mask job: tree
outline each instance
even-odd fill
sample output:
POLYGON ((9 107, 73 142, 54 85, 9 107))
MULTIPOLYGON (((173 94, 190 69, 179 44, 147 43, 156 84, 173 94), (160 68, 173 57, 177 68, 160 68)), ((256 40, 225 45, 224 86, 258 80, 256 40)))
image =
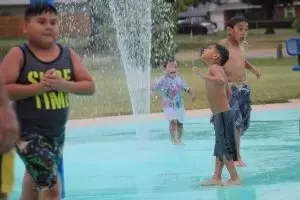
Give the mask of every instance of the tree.
MULTIPOLYGON (((261 5, 263 9, 266 16, 266 20, 272 21, 274 16, 274 9, 275 5, 280 4, 284 4, 285 6, 293 2, 295 0, 240 0, 244 3, 255 5, 261 5)), ((168 0, 174 3, 175 1, 175 7, 181 6, 182 9, 182 6, 180 5, 191 5, 190 1, 194 2, 194 5, 198 5, 200 3, 212 3, 221 4, 227 1, 222 0, 178 0, 168 0)), ((266 29, 265 34, 275 34, 275 30, 271 23, 268 23, 268 25, 266 29)))
POLYGON ((152 42, 151 59, 151 63, 152 67, 156 67, 160 66, 162 62, 169 58, 174 57, 176 52, 176 45, 174 40, 174 36, 176 31, 176 23, 177 15, 174 9, 170 3, 163 0, 152 0, 153 5, 152 8, 152 42))
MULTIPOLYGON (((284 4, 286 5, 293 2, 293 0, 241 0, 245 3, 248 3, 254 5, 261 5, 263 9, 265 14, 266 14, 266 19, 271 21, 272 19, 273 21, 274 13, 274 8, 276 4, 284 4)), ((275 34, 275 30, 271 23, 268 23, 268 27, 266 29, 265 34, 275 34)))
MULTIPOLYGON (((171 4, 164 0, 152 0, 153 5, 152 8, 152 40, 151 59, 151 63, 152 67, 158 67, 162 62, 169 58, 174 56, 176 52, 176 45, 174 39, 174 37, 176 30, 177 11, 174 11, 175 7, 171 4)), ((103 54, 108 54, 115 55, 117 47, 116 42, 116 32, 112 22, 113 22, 111 11, 109 7, 109 0, 88 0, 88 11, 90 15, 91 31, 89 39, 88 48, 89 51, 95 52, 103 54)))
POLYGON ((196 6, 206 0, 164 0, 168 3, 171 3, 173 7, 175 12, 178 13, 186 10, 189 6, 194 5, 192 6, 196 6))
POLYGON ((195 7, 199 5, 200 4, 210 3, 221 4, 225 0, 164 0, 167 2, 172 4, 175 10, 175 11, 180 12, 185 11, 189 6, 193 6, 195 7))
POLYGON ((115 53, 114 51, 116 48, 115 36, 115 32, 112 23, 112 18, 110 12, 109 5, 109 0, 88 0, 87 2, 87 6, 90 17, 91 32, 88 41, 88 50, 92 52, 99 52, 102 54, 110 54, 115 53), (111 34, 106 34, 109 33, 111 34))

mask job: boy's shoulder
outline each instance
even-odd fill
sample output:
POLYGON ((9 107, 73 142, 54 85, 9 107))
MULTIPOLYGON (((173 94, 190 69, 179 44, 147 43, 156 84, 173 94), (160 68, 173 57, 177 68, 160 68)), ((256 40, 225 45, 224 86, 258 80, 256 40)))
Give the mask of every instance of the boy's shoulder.
POLYGON ((217 43, 223 46, 228 47, 228 40, 226 38, 221 40, 217 43))
POLYGON ((213 64, 209 65, 209 68, 207 69, 215 71, 216 70, 220 70, 222 68, 221 65, 217 64, 213 64))
POLYGON ((65 43, 60 42, 56 42, 55 44, 63 48, 64 49, 72 50, 71 49, 73 48, 69 47, 71 46, 65 43))
POLYGON ((18 55, 23 56, 24 52, 25 48, 24 50, 26 44, 25 43, 21 43, 19 44, 13 45, 9 50, 6 55, 9 54, 14 54, 16 56, 18 55))
POLYGON ((250 45, 249 44, 245 39, 242 44, 246 46, 250 45))

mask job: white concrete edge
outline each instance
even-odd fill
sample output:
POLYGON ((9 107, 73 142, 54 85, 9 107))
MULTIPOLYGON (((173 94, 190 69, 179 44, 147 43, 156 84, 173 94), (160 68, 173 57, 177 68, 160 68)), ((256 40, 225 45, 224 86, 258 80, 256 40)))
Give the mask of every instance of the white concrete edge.
MULTIPOLYGON (((128 123, 133 122, 134 119, 132 115, 125 115, 123 116, 101 117, 97 118, 83 119, 69 120, 67 124, 67 127, 82 127, 92 125, 111 125, 117 123, 128 123)), ((252 107, 253 111, 267 111, 285 109, 295 109, 299 108, 300 110, 300 100, 292 100, 288 103, 264 104, 265 105, 253 105, 252 107)), ((189 117, 206 117, 211 115, 211 113, 209 109, 200 109, 196 110, 186 110, 186 116, 189 117)), ((151 113, 153 114, 149 114, 149 120, 163 120, 165 119, 163 113, 151 113)))

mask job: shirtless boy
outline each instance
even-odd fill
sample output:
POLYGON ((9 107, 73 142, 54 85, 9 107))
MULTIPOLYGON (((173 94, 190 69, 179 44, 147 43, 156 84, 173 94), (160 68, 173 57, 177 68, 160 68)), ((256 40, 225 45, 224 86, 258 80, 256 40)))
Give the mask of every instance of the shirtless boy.
POLYGON ((237 154, 235 136, 235 127, 233 117, 233 113, 229 105, 229 99, 231 95, 231 90, 228 84, 227 76, 222 68, 229 58, 229 53, 226 48, 218 44, 207 46, 201 53, 201 58, 208 66, 208 74, 204 75, 196 68, 194 68, 195 73, 205 80, 206 90, 207 96, 211 111, 213 114, 212 121, 214 125, 216 141, 215 139, 214 156, 216 157, 215 166, 215 171, 213 177, 209 180, 203 182, 200 186, 208 186, 223 185, 221 177, 222 175, 222 170, 225 165, 230 175, 230 179, 224 183, 226 185, 240 185, 240 179, 233 161, 237 161, 237 154))
POLYGON ((260 74, 257 69, 246 60, 246 50, 248 45, 245 40, 247 36, 248 32, 248 24, 245 18, 240 16, 236 16, 229 20, 227 24, 227 38, 218 43, 228 48, 229 54, 229 58, 228 62, 224 65, 224 69, 231 87, 232 92, 232 96, 230 100, 230 106, 233 111, 235 125, 236 127, 236 138, 238 157, 238 161, 234 163, 238 166, 245 167, 246 165, 243 161, 241 157, 240 150, 240 138, 248 128, 250 123, 251 103, 251 89, 246 80, 246 68, 250 71, 258 78, 260 78, 260 74))

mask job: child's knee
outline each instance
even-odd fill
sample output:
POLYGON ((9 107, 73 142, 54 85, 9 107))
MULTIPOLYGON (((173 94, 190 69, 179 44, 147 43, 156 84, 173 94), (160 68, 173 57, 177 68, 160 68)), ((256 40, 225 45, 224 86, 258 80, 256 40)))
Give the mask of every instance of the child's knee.
POLYGON ((171 120, 170 122, 170 126, 175 127, 177 126, 177 120, 171 120))
POLYGON ((58 183, 58 182, 51 188, 49 188, 45 190, 39 192, 44 193, 41 195, 47 199, 60 199, 60 187, 58 183))
POLYGON ((177 121, 177 126, 181 128, 182 126, 183 128, 183 123, 182 123, 179 121, 177 121))

